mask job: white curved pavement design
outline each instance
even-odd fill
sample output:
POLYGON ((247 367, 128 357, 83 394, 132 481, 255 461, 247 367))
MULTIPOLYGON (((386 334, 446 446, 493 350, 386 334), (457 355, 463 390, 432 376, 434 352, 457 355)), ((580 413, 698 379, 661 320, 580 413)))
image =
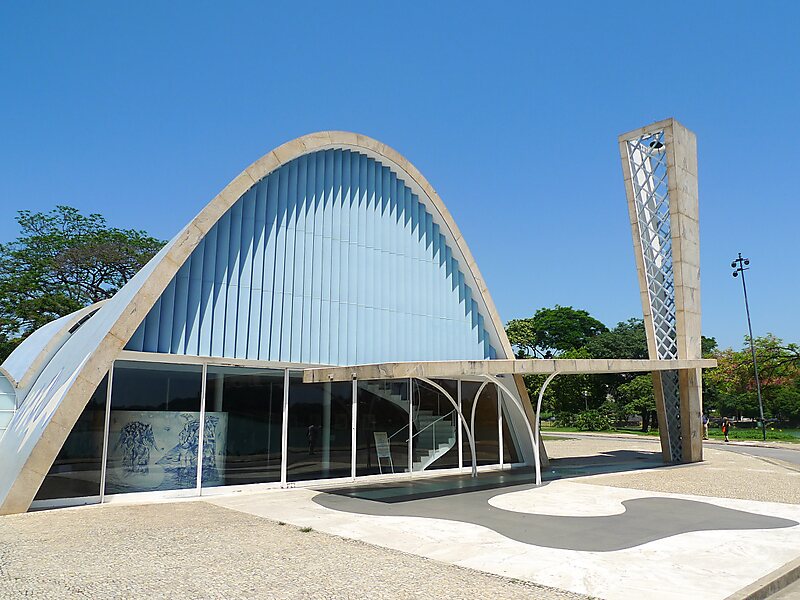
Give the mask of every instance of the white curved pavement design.
MULTIPOLYGON (((229 508, 474 569, 611 600, 621 599, 700 598, 721 600, 794 559, 800 554, 800 525, 770 529, 693 531, 661 538, 629 548, 610 551, 579 551, 532 545, 513 540, 483 526, 453 520, 403 516, 377 516, 338 511, 323 507, 314 498, 321 493, 307 488, 288 491, 255 493, 216 498, 207 501, 229 508)), ((706 505, 800 522, 800 505, 662 493, 583 483, 573 480, 559 480, 544 486, 495 495, 485 510, 505 509, 515 512, 589 517, 619 514, 625 501, 647 498, 667 498, 692 501, 706 505)), ((453 503, 462 502, 467 493, 449 497, 453 503)))

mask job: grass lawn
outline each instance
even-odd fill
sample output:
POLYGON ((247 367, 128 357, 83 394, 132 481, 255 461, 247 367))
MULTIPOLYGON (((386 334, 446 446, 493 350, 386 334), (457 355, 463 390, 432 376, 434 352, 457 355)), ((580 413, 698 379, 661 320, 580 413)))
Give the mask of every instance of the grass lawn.
MULTIPOLYGON (((767 441, 778 441, 800 443, 800 429, 773 429, 767 428, 767 441)), ((762 433, 760 429, 740 429, 732 428, 729 434, 729 439, 734 440, 762 440, 762 433)), ((584 433, 611 434, 622 433, 656 437, 659 435, 657 430, 652 430, 646 433, 637 428, 619 428, 612 430, 589 432, 584 431, 584 433)), ((545 437, 548 432, 557 433, 565 433, 582 432, 577 427, 566 427, 542 426, 542 432, 545 437)), ((709 438, 723 440, 724 436, 719 428, 709 428, 709 438)))
MULTIPOLYGON (((766 440, 800 443, 800 430, 796 429, 780 429, 767 427, 766 434, 766 440)), ((734 440, 763 440, 761 429, 742 429, 732 428, 729 433, 729 439, 734 440)), ((709 437, 713 439, 724 439, 721 429, 715 428, 709 428, 709 437)))

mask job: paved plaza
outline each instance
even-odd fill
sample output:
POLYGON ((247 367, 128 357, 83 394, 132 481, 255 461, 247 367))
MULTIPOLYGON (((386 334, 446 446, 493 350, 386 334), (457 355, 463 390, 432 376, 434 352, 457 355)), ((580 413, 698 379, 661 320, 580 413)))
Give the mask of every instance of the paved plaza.
POLYGON ((477 484, 467 478, 442 478, 366 486, 239 493, 195 500, 144 505, 116 504, 24 514, 0 518, 0 598, 457 598, 663 598, 724 598, 800 556, 800 506, 796 505, 800 474, 789 465, 707 447, 706 463, 654 469, 652 441, 578 438, 548 442, 554 470, 572 474, 536 489, 517 474, 482 473, 477 484), (739 485, 719 484, 734 479, 739 485))
MULTIPOLYGON (((579 480, 585 483, 592 482, 610 486, 671 493, 795 504, 800 504, 800 444, 770 443, 766 444, 705 442, 705 462, 694 465, 681 465, 665 468, 605 475, 599 478, 586 478, 579 480)), ((656 453, 660 450, 658 439, 638 436, 613 437, 596 435, 571 434, 564 438, 547 442, 548 452, 552 458, 601 457, 612 453, 627 452, 656 453)))
POLYGON ((25 597, 54 599, 75 598, 295 599, 422 598, 536 598, 566 600, 576 595, 509 580, 330 535, 268 520, 200 501, 146 505, 110 506, 72 509, 5 517, 0 522, 0 598, 7 600, 25 597))

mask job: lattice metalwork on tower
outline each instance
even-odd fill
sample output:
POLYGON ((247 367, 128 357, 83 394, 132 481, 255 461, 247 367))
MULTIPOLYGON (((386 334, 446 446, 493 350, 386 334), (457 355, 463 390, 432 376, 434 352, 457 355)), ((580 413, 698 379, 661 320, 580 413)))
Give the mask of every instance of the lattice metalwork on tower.
MULTIPOLYGON (((627 151, 632 183, 650 309, 652 320, 657 359, 678 359, 675 296, 672 251, 672 239, 669 204, 667 157, 663 130, 649 133, 627 141, 627 151)), ((681 461, 680 397, 677 371, 663 372, 660 377, 665 406, 670 452, 673 461, 681 461)))

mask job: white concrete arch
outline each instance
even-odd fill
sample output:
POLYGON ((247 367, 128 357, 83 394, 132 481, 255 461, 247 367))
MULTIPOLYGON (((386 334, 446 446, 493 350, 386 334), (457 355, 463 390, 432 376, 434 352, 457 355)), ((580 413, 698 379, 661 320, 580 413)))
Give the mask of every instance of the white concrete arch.
MULTIPOLYGON (((395 150, 367 136, 342 131, 326 131, 307 135, 286 143, 271 151, 245 169, 218 194, 126 285, 56 351, 30 388, 25 399, 26 407, 18 412, 0 443, 0 454, 5 458, 0 467, 0 515, 27 511, 38 489, 89 398, 140 323, 180 268, 210 229, 243 194, 261 179, 283 165, 305 154, 328 148, 350 148, 374 157, 395 170, 429 207, 443 232, 463 260, 463 271, 475 293, 481 312, 487 316, 486 329, 500 358, 512 358, 513 352, 484 280, 465 241, 448 210, 432 186, 412 164, 395 150)), ((515 377, 518 393, 531 421, 533 416, 521 378, 515 377)))
POLYGON ((76 326, 99 310, 108 300, 102 300, 50 322, 38 329, 19 344, 0 366, 0 372, 6 376, 23 395, 50 359, 65 341, 76 326))

